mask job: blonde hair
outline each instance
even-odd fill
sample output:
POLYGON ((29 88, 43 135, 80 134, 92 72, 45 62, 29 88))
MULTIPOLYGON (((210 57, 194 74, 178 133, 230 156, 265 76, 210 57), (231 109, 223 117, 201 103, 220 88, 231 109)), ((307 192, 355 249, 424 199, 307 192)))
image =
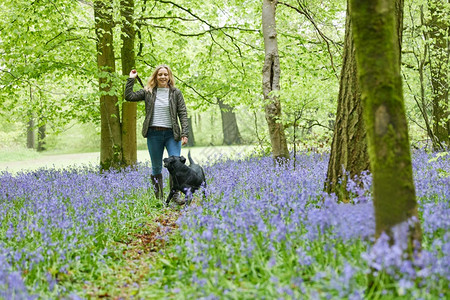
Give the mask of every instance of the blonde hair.
POLYGON ((171 88, 175 87, 175 80, 172 72, 169 66, 164 64, 163 64, 156 67, 153 73, 149 78, 146 85, 145 90, 151 93, 154 87, 157 86, 157 75, 160 69, 164 68, 167 69, 168 73, 169 80, 168 81, 168 86, 171 88))

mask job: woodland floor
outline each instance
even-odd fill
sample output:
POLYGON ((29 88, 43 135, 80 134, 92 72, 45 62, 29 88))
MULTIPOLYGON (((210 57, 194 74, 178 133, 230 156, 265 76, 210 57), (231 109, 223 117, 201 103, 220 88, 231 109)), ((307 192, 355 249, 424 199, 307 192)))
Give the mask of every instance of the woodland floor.
POLYGON ((88 284, 83 286, 90 298, 97 299, 130 299, 135 295, 137 288, 135 284, 144 281, 149 271, 149 265, 152 256, 157 255, 160 251, 164 251, 166 245, 164 240, 161 236, 169 237, 178 227, 176 221, 180 215, 179 211, 166 210, 166 212, 155 219, 143 225, 142 231, 137 234, 129 234, 127 242, 127 249, 122 253, 125 260, 124 264, 116 270, 112 270, 104 280, 102 287, 94 286, 88 284))

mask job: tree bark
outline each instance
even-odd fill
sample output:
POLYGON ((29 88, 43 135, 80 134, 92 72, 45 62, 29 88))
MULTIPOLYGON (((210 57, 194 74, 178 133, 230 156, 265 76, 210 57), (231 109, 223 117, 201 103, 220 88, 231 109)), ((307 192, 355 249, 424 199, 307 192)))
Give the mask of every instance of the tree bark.
POLYGON ((95 25, 97 41, 97 63, 99 75, 100 106, 101 120, 101 140, 100 163, 102 169, 105 170, 112 168, 120 168, 122 161, 122 147, 121 136, 120 113, 118 105, 118 99, 112 89, 113 83, 112 78, 115 72, 115 60, 114 56, 112 27, 114 23, 112 16, 112 1, 108 0, 96 0, 94 3, 94 9, 95 25))
POLYGON ((285 159, 289 159, 289 154, 282 120, 281 105, 278 94, 280 89, 280 74, 281 72, 278 51, 276 24, 275 19, 277 0, 263 0, 262 13, 262 22, 265 51, 265 59, 263 69, 263 92, 265 104, 265 114, 270 136, 273 156, 275 161, 285 159))
MULTIPOLYGON (((122 18, 121 38, 122 38, 121 58, 122 66, 122 75, 126 76, 135 66, 135 40, 134 17, 134 0, 122 0, 120 3, 120 10, 122 18)), ((137 102, 128 102, 124 101, 122 105, 122 138, 123 162, 125 166, 133 165, 137 163, 137 137, 136 130, 137 108, 137 102)))
POLYGON ((336 117, 334 125, 334 131, 329 160, 327 174, 327 178, 325 182, 325 190, 329 193, 336 193, 340 201, 348 202, 349 197, 346 186, 349 177, 352 179, 366 170, 369 170, 369 158, 367 150, 366 131, 364 124, 360 90, 357 77, 357 70, 350 14, 350 6, 348 3, 347 8, 345 32, 345 40, 343 58, 343 64, 340 76, 340 84, 336 117))
MULTIPOLYGON (((30 110, 28 113, 27 132, 27 148, 30 149, 34 149, 35 147, 35 138, 34 125, 35 127, 34 120, 34 116, 33 111, 30 110)), ((34 102, 33 101, 33 91, 31 87, 31 85, 29 89, 30 103, 34 102)))
POLYGON ((34 122, 34 118, 32 113, 28 113, 29 119, 27 123, 27 148, 30 149, 34 149, 35 147, 35 141, 34 122))
POLYGON ((187 146, 190 147, 196 146, 195 145, 195 139, 194 132, 192 124, 192 117, 188 117, 188 124, 190 131, 189 129, 188 138, 188 142, 187 146))
POLYGON ((46 133, 46 126, 47 125, 43 124, 38 127, 38 142, 37 151, 40 152, 44 151, 46 150, 45 146, 46 142, 45 143, 46 133))
POLYGON ((221 113, 222 120, 223 142, 224 145, 241 144, 241 138, 239 130, 237 123, 236 116, 231 106, 225 103, 220 99, 218 99, 218 102, 221 113))
MULTIPOLYGON (((361 100, 361 93, 357 76, 357 69, 352 29, 350 14, 351 4, 347 3, 345 38, 343 61, 343 65, 340 77, 340 85, 337 110, 330 156, 325 184, 325 190, 329 193, 335 192, 339 200, 346 202, 350 199, 346 187, 349 178, 353 179, 362 172, 370 169, 369 158, 367 148, 366 131, 363 119, 363 112, 361 100)), ((403 20, 403 0, 395 0, 395 10, 396 20, 403 20)), ((395 26, 398 36, 397 46, 401 48, 402 22, 396 21, 395 26)))
MULTIPOLYGON (((406 248, 410 251, 421 242, 421 231, 418 219, 416 196, 412 173, 412 167, 407 123, 403 98, 402 83, 400 72, 400 49, 398 28, 402 20, 396 20, 395 5, 393 1, 387 0, 351 0, 351 14, 358 72, 358 77, 362 95, 364 121, 366 126, 370 166, 373 176, 373 195, 376 224, 376 238, 384 232, 394 239, 393 230, 397 225, 404 224, 413 219, 406 234, 408 238, 406 248)), ((403 241, 397 240, 395 242, 401 243, 403 241)))
POLYGON ((437 151, 445 149, 445 146, 450 146, 450 127, 448 93, 449 87, 448 80, 449 58, 449 24, 446 18, 448 19, 448 12, 446 13, 445 2, 450 2, 443 0, 428 0, 428 5, 431 17, 427 25, 429 34, 430 50, 430 63, 432 90, 433 124, 433 131, 435 139, 433 139, 433 149, 437 151))

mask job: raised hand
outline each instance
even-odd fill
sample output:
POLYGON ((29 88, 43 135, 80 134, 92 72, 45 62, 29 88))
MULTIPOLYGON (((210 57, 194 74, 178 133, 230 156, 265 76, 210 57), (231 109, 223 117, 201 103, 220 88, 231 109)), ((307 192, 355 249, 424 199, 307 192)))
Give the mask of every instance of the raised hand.
POLYGON ((129 75, 130 78, 136 78, 138 75, 137 71, 133 69, 133 71, 132 69, 129 75))

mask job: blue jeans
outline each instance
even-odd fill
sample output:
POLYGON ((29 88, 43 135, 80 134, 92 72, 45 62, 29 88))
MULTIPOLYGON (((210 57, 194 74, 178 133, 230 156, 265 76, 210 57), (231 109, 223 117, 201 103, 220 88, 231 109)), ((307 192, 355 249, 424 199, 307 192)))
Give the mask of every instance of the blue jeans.
POLYGON ((150 155, 152 168, 152 175, 157 175, 162 173, 162 163, 164 148, 166 148, 169 156, 180 156, 181 150, 181 141, 175 141, 173 136, 173 132, 171 129, 169 130, 160 131, 149 128, 147 135, 147 142, 148 150, 150 155))

